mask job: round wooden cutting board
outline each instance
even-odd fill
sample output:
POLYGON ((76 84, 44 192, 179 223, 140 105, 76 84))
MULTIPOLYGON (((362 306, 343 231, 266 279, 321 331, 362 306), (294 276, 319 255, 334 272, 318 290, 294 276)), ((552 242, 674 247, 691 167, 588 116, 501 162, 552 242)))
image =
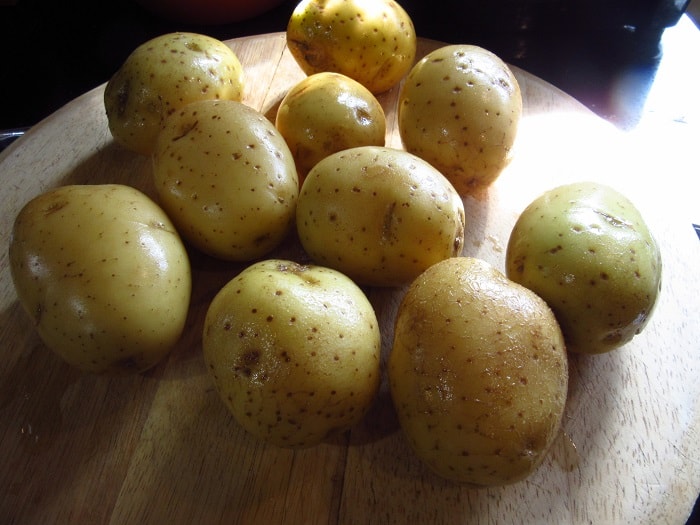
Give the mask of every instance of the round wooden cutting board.
MULTIPOLYGON (((104 85, 86 93, 40 123, 0 155, 0 237, 4 244, 0 257, 0 523, 212 524, 217 523, 360 524, 563 523, 628 524, 684 523, 700 488, 700 324, 696 319, 699 290, 700 246, 692 227, 690 199, 677 190, 682 172, 661 176, 655 171, 668 165, 650 152, 650 144, 619 132, 571 98, 540 79, 514 68, 523 93, 525 110, 513 162, 486 194, 466 199, 467 233, 464 255, 481 257, 503 271, 508 235, 520 211, 541 192, 561 183, 584 179, 604 181, 628 195, 643 213, 662 248, 665 281, 659 303, 648 328, 627 345, 605 356, 570 356, 571 381, 562 433, 543 465, 527 480, 507 487, 477 490, 451 484, 429 473, 412 454, 397 423, 385 383, 369 415, 353 431, 317 447, 295 451, 275 448, 256 441, 236 424, 220 401, 202 362, 200 338, 204 314, 213 295, 243 267, 216 261, 192 251, 193 297, 187 332, 167 360, 145 374, 121 379, 83 375, 69 368, 43 346, 18 303, 8 267, 7 246, 14 217, 29 199, 50 187, 70 183, 129 183, 152 195, 149 160, 117 147, 109 133, 102 100, 104 85)), ((284 93, 304 76, 286 48, 284 33, 229 40, 244 66, 248 80, 244 101, 272 118, 284 93)), ((404 289, 365 289, 382 323, 384 360, 391 344, 393 318, 404 289)), ((401 147, 394 117, 398 88, 379 96, 388 118, 387 145, 401 147)), ((270 256, 304 257, 292 240, 270 256)), ((419 57, 441 43, 420 40, 419 57)))

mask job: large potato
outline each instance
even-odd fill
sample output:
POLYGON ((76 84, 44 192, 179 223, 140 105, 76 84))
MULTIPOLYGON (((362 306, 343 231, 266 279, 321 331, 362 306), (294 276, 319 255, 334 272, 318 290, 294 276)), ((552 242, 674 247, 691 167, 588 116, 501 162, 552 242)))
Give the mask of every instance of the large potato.
POLYGON ((281 447, 307 447, 348 429, 362 419, 371 404, 379 387, 380 337, 378 322, 373 309, 365 295, 349 278, 332 269, 302 265, 289 261, 272 259, 253 264, 225 285, 212 301, 206 316, 203 335, 204 358, 218 393, 237 421, 254 436, 281 447))
POLYGON ((363 146, 335 153, 322 160, 309 172, 302 187, 297 206, 296 223, 301 243, 308 254, 318 263, 341 271, 362 285, 393 286, 407 283, 432 264, 460 253, 463 247, 465 230, 465 212, 463 203, 450 183, 428 163, 404 151, 385 147, 363 146))
POLYGON ((483 48, 471 45, 450 45, 434 50, 418 62, 409 73, 400 93, 398 105, 398 122, 400 134, 405 149, 425 159, 438 169, 450 180, 461 195, 475 193, 488 187, 511 161, 517 131, 522 112, 522 97, 518 82, 511 70, 498 56, 483 48))
POLYGON ((533 290, 547 301, 557 316, 570 351, 582 353, 603 353, 614 349, 628 342, 646 326, 653 311, 661 287, 662 265, 660 250, 638 210, 628 198, 606 185, 585 181, 553 188, 537 198, 522 212, 511 233, 506 253, 506 269, 508 277, 533 290))
POLYGON ((236 54, 224 43, 214 38, 196 33, 176 32, 158 36, 137 47, 127 58, 105 86, 104 101, 109 128, 115 140, 130 150, 143 154, 151 154, 156 138, 166 117, 185 105, 196 100, 241 100, 243 93, 243 69, 236 54))
POLYGON ((128 186, 116 185, 73 185, 50 190, 27 203, 16 217, 9 248, 10 268, 20 304, 31 317, 43 342, 72 366, 91 373, 122 373, 143 371, 163 359, 179 339, 188 313, 191 285, 190 267, 187 254, 178 234, 166 214, 144 194, 128 186))
POLYGON ((513 282, 483 261, 460 256, 440 262, 428 269, 412 283, 400 306, 396 320, 393 345, 388 364, 390 388, 401 426, 418 457, 440 476, 457 482, 478 486, 508 485, 526 477, 541 464, 559 431, 567 396, 568 362, 562 334, 554 316, 544 301, 531 291, 513 282))
POLYGON ((385 146, 386 120, 382 106, 370 91, 356 81, 344 75, 330 72, 323 72, 306 77, 291 88, 284 97, 277 111, 275 125, 287 142, 294 156, 298 173, 301 181, 315 164, 332 153, 358 146, 368 145, 385 146))
POLYGON ((406 11, 394 0, 301 0, 294 10, 288 23, 286 34, 289 50, 303 71, 309 75, 325 71, 342 73, 358 81, 375 94, 383 92, 398 84, 414 63, 417 41, 413 23, 406 11))
POLYGON ((237 101, 199 101, 190 104, 168 117, 158 138, 153 156, 153 174, 160 201, 184 238, 201 251, 223 260, 248 261, 266 254, 278 245, 292 227, 299 190, 299 184, 293 157, 283 137, 269 120, 255 109, 237 101))

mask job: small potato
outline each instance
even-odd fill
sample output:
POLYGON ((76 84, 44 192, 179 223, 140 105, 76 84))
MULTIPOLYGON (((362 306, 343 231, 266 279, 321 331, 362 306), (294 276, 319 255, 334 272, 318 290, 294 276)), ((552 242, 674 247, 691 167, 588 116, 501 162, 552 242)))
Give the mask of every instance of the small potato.
POLYGON ((518 127, 522 112, 522 98, 519 85, 511 70, 498 56, 483 48, 471 45, 450 45, 435 50, 419 61, 409 73, 400 93, 398 107, 398 125, 404 148, 431 163, 447 177, 462 196, 479 192, 493 183, 511 160, 518 127))
POLYGON ((531 289, 547 301, 559 320, 569 350, 578 353, 597 354, 615 349, 630 341, 644 329, 650 319, 661 287, 662 265, 660 250, 638 210, 628 198, 606 185, 585 181, 553 188, 537 198, 522 212, 511 233, 506 252, 506 271, 509 278, 531 289))
POLYGON ((20 303, 33 320, 39 335, 46 346, 72 365, 85 372, 118 374, 143 371, 153 366, 165 357, 179 339, 184 328, 189 306, 191 283, 189 259, 178 234, 166 214, 146 195, 128 186, 108 184, 66 186, 50 190, 27 203, 16 218, 9 247, 10 270, 20 303))
POLYGON ((184 238, 201 251, 217 258, 234 261, 248 261, 262 256, 275 248, 292 228, 299 189, 299 184, 293 157, 284 139, 271 122, 258 111, 242 103, 233 101, 200 101, 189 104, 168 118, 158 138, 153 156, 153 174, 160 201, 184 238))
POLYGON ((568 362, 562 334, 554 316, 544 301, 531 291, 513 282, 481 260, 460 256, 440 262, 428 269, 412 283, 398 309, 393 344, 388 363, 390 390, 402 428, 417 456, 438 475, 456 482, 476 486, 495 486, 513 483, 527 477, 541 464, 559 431, 567 396, 568 362))
POLYGON ((344 75, 330 72, 322 72, 307 77, 291 88, 283 99, 277 112, 275 125, 287 142, 294 156, 298 173, 301 181, 315 164, 332 153, 358 146, 370 145, 385 146, 386 120, 382 106, 370 91, 354 80, 344 75))
POLYGON ((256 437, 277 446, 294 448, 311 446, 348 429, 359 422, 369 408, 379 388, 380 372, 380 335, 378 322, 373 309, 365 295, 349 278, 332 269, 301 265, 290 261, 273 259, 254 263, 225 285, 212 301, 206 316, 203 335, 203 348, 206 365, 221 398, 239 424, 256 437))
POLYGON ((417 41, 414 25, 408 14, 395 0, 301 0, 289 19, 286 33, 288 48, 303 71, 309 75, 325 71, 342 73, 361 83, 374 94, 382 93, 397 85, 414 63, 417 41))
POLYGON ((335 153, 320 161, 309 173, 302 187, 297 205, 296 224, 301 243, 306 251, 317 263, 337 269, 361 284, 379 286, 394 286, 408 283, 433 263, 461 253, 464 244, 465 214, 463 202, 446 178, 426 162, 405 151, 383 147, 363 146, 335 153))
POLYGON ((150 154, 154 147, 156 138, 166 117, 190 102, 207 99, 241 101, 243 94, 243 69, 236 54, 223 42, 211 37, 195 33, 176 32, 158 36, 137 47, 127 58, 106 85, 104 96, 104 102, 110 130, 115 140, 130 150, 143 154, 150 154))

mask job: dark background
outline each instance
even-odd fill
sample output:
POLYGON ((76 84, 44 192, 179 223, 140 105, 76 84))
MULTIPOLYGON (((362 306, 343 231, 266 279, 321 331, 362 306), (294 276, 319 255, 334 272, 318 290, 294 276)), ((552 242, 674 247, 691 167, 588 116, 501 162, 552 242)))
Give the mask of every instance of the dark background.
MULTIPOLYGON (((660 56, 659 37, 666 27, 674 25, 687 7, 686 0, 470 0, 438 0, 426 1, 402 0, 401 4, 411 16, 419 36, 454 43, 478 44, 493 51, 506 61, 542 78, 575 97, 600 115, 624 129, 633 127, 641 112, 640 100, 653 80, 660 56), (621 102, 611 97, 611 88, 620 77, 634 79, 627 86, 629 97, 621 102)), ((100 0, 0 0, 0 129, 26 128, 35 124, 77 96, 107 81, 134 48, 152 37, 171 31, 193 31, 207 34, 223 40, 254 34, 283 31, 298 0, 289 0, 264 15, 243 22, 214 26, 201 26, 162 19, 147 11, 134 1, 118 0, 104 3, 100 0)), ((700 522, 698 504, 689 523, 700 522)))

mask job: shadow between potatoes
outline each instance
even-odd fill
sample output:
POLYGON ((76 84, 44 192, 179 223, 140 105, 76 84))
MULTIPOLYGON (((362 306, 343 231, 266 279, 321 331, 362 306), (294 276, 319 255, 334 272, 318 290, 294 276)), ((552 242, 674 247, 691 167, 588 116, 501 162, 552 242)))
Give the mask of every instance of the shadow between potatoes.
POLYGON ((269 121, 274 125, 276 121, 277 114, 280 106, 283 99, 286 94, 286 92, 281 95, 269 105, 269 107, 262 109, 262 112, 269 121))
POLYGON ((125 184, 136 188, 145 193, 155 200, 155 189, 152 178, 151 156, 141 155, 127 150, 112 140, 78 164, 57 181, 59 185, 74 184, 125 184))
POLYGON ((362 420, 352 431, 350 441, 350 446, 360 446, 380 440, 400 429, 390 392, 388 374, 388 361, 393 343, 394 325, 396 316, 401 302, 407 290, 409 285, 394 287, 363 287, 363 291, 372 305, 379 324, 381 339, 380 366, 380 383, 378 392, 372 404, 362 420))

